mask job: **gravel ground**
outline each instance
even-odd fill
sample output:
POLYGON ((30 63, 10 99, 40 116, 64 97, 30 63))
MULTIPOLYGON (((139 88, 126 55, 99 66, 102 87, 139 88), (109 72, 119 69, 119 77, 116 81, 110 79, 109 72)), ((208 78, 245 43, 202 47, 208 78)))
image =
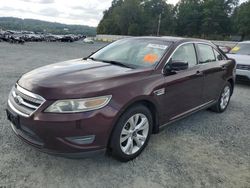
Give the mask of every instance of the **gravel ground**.
POLYGON ((177 122, 168 127, 158 135, 153 135, 148 146, 141 156, 135 160, 127 163, 121 163, 108 156, 99 156, 92 158, 78 160, 68 159, 52 156, 39 152, 23 143, 13 134, 4 112, 9 91, 19 76, 26 72, 38 67, 56 62, 85 56, 104 45, 105 44, 84 44, 78 43, 28 43, 24 45, 13 45, 5 43, 0 43, 0 124, 0 187, 134 187, 138 188, 143 187, 225 187, 250 188, 250 84, 237 84, 231 103, 227 111, 222 114, 218 114, 208 111, 202 111, 187 118, 177 122))

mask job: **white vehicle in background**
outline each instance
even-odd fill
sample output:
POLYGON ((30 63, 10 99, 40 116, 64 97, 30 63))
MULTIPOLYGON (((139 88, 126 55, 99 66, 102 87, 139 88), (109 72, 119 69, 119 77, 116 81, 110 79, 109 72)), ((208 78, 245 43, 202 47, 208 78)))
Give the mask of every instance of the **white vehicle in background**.
POLYGON ((83 40, 84 42, 85 43, 93 44, 94 42, 95 41, 91 38, 86 38, 83 40))
POLYGON ((232 58, 236 60, 237 66, 236 71, 236 75, 240 78, 244 79, 246 78, 250 80, 250 41, 245 41, 237 44, 227 55, 230 58, 232 58))

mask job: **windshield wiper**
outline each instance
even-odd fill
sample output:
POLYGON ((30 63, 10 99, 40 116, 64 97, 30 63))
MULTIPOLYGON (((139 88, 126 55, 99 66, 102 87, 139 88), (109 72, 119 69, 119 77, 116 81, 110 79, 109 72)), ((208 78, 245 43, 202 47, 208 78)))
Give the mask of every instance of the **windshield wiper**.
POLYGON ((88 56, 88 57, 83 58, 83 60, 87 60, 90 59, 94 61, 97 61, 95 58, 91 57, 88 56))
POLYGON ((92 57, 90 57, 86 58, 94 61, 98 61, 98 60, 92 57))
POLYGON ((120 66, 128 68, 134 68, 136 67, 129 64, 123 63, 117 61, 107 60, 95 60, 97 61, 101 61, 102 62, 111 64, 120 66))
POLYGON ((129 64, 123 63, 116 61, 108 60, 104 60, 96 59, 92 57, 88 57, 83 59, 85 60, 89 59, 94 61, 98 61, 111 64, 120 66, 128 68, 135 68, 137 67, 129 64))

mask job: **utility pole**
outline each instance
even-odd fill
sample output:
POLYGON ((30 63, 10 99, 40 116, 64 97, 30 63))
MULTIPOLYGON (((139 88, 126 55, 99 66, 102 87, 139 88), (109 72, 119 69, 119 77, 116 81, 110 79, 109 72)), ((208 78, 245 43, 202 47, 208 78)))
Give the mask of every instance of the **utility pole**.
POLYGON ((160 34, 160 29, 161 23, 162 13, 160 13, 159 18, 158 25, 157 36, 161 35, 160 34))

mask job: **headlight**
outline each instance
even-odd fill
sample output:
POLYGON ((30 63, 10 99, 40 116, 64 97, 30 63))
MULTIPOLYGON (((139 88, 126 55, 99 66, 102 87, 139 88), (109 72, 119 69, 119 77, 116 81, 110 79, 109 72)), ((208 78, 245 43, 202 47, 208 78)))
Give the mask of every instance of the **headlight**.
POLYGON ((63 100, 59 100, 55 102, 45 110, 45 112, 54 113, 72 113, 89 111, 99 109, 107 105, 112 97, 110 94, 109 96, 105 96, 92 98, 80 99, 63 100))

